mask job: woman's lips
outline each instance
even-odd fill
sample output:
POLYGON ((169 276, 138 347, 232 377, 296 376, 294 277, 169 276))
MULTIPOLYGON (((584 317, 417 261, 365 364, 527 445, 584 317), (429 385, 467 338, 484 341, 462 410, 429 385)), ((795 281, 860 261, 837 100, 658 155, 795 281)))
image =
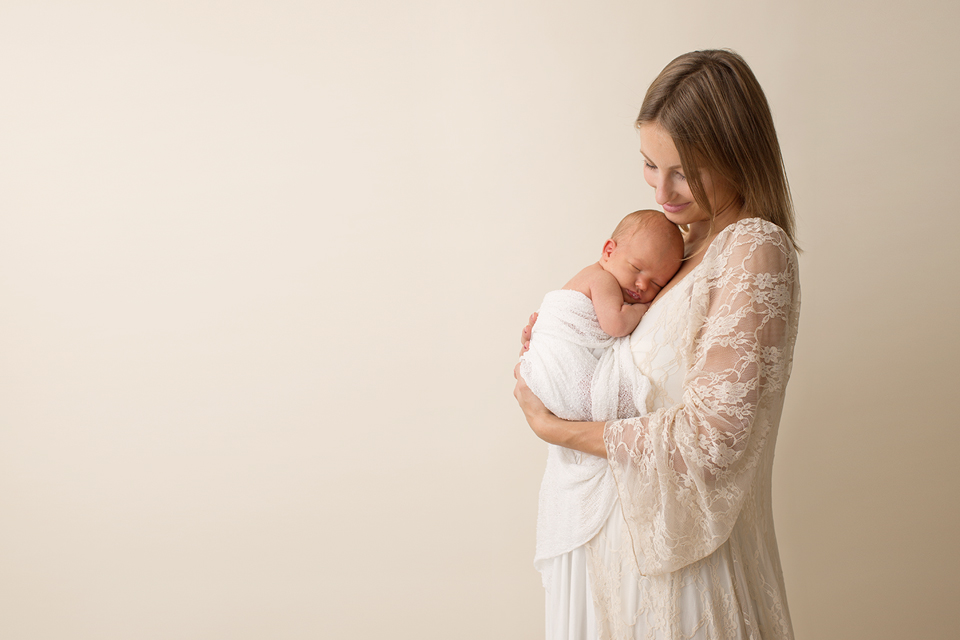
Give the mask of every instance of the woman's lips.
POLYGON ((678 205, 666 204, 662 205, 666 212, 674 214, 679 212, 683 210, 688 207, 692 203, 688 202, 683 204, 678 205))

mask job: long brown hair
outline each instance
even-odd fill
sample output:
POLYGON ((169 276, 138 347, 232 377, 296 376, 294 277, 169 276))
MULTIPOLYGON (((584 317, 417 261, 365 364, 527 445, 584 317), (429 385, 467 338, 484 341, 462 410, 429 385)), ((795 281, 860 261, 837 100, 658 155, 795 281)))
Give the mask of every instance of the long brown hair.
POLYGON ((656 123, 670 135, 676 147, 694 198, 703 210, 715 216, 703 187, 700 172, 704 168, 727 182, 738 196, 740 205, 749 215, 761 217, 781 227, 796 247, 794 209, 780 149, 768 103, 754 74, 740 55, 730 50, 705 50, 684 54, 670 62, 649 87, 635 124, 656 123))

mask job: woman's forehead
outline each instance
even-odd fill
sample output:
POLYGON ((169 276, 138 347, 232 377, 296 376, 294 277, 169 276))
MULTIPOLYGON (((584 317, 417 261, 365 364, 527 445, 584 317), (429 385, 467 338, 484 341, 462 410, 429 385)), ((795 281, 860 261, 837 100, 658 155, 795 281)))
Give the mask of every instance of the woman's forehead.
POLYGON ((648 123, 640 126, 639 131, 641 146, 640 151, 647 159, 660 164, 670 164, 661 168, 674 168, 680 166, 679 153, 672 139, 666 131, 656 123, 648 123))

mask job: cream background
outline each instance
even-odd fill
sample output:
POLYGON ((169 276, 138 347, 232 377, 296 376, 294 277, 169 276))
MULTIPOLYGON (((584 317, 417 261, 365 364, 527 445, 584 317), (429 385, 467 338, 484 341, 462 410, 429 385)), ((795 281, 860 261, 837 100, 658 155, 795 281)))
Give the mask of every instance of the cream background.
POLYGON ((544 2, 533 0, 470 2, 67 2, 3 0, 0 13, 0 639, 541 638, 542 592, 532 565, 536 495, 546 449, 527 429, 511 395, 519 329, 544 294, 593 258, 615 222, 628 211, 652 205, 631 124, 649 81, 674 56, 694 48, 733 47, 751 63, 772 104, 799 213, 804 305, 796 362, 778 447, 774 508, 797 638, 956 638, 960 515, 957 474, 958 157, 957 2, 544 2))

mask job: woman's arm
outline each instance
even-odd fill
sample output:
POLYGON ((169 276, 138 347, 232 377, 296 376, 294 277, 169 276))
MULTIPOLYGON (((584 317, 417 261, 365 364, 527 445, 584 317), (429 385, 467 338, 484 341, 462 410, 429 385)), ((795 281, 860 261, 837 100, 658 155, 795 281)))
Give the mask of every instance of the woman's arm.
POLYGON ((607 451, 642 572, 650 574, 675 570, 710 554, 728 538, 753 485, 769 439, 776 432, 792 358, 799 305, 796 259, 782 232, 758 221, 733 234, 706 256, 691 299, 691 327, 699 327, 687 352, 689 362, 680 403, 641 417, 608 423, 604 432, 607 451))
POLYGON ((633 428, 611 422, 610 431, 632 430, 632 436, 611 446, 614 437, 608 438, 608 448, 625 448, 630 453, 624 460, 639 458, 644 448, 645 434, 651 422, 660 424, 669 416, 667 427, 679 448, 683 428, 696 432, 692 441, 698 454, 681 456, 677 461, 686 473, 684 461, 697 462, 696 467, 717 472, 734 465, 752 435, 761 402, 773 394, 782 395, 789 371, 796 328, 795 308, 796 268, 783 248, 773 243, 761 243, 742 239, 733 239, 713 276, 709 276, 699 310, 695 301, 690 312, 702 315, 702 324, 693 346, 693 359, 685 380, 681 404, 663 409, 652 415, 620 422, 636 424, 633 428))

